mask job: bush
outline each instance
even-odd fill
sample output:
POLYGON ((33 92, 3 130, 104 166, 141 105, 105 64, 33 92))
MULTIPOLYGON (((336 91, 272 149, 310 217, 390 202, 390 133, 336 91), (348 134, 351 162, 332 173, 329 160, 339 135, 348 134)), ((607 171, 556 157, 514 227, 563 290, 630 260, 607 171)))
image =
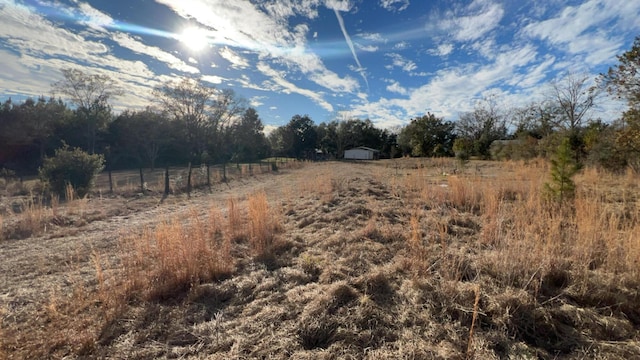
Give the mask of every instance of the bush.
POLYGON ((469 139, 465 138, 456 138, 453 145, 453 149, 456 158, 462 162, 465 162, 469 160, 471 155, 473 151, 473 141, 469 139))
POLYGON ((42 166, 39 170, 39 174, 41 181, 49 186, 50 190, 60 196, 65 197, 67 186, 72 186, 75 191, 77 196, 82 197, 88 193, 92 186, 94 180, 98 173, 102 171, 104 167, 104 159, 102 155, 91 155, 78 148, 70 149, 66 144, 61 148, 57 149, 54 156, 45 158, 42 166))

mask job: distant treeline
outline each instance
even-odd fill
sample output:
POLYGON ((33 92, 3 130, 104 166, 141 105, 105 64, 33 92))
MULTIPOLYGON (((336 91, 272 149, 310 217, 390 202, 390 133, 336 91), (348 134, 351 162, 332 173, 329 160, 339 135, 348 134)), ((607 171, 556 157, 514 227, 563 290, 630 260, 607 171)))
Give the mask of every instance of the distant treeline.
POLYGON ((587 76, 568 74, 551 84, 544 100, 515 108, 504 108, 495 96, 484 99, 471 111, 462 113, 454 123, 430 113, 409 120, 407 125, 393 129, 379 129, 369 120, 353 119, 337 120, 316 125, 308 115, 294 115, 288 123, 265 135, 263 123, 256 110, 228 89, 217 89, 195 79, 170 81, 155 88, 152 94, 154 101, 145 110, 128 110, 118 114, 113 113, 110 104, 113 98, 125 95, 112 79, 102 75, 90 75, 74 69, 61 69, 64 79, 52 85, 54 90, 65 98, 48 98, 28 99, 19 104, 9 100, 0 105, 0 174, 35 174, 45 158, 62 146, 81 149, 90 154, 103 154, 109 169, 137 168, 192 164, 221 164, 251 162, 270 156, 278 156, 313 160, 340 159, 348 148, 363 146, 380 150, 380 157, 417 156, 456 156, 463 160, 468 158, 521 159, 550 155, 567 138, 576 162, 594 164, 613 170, 621 170, 630 167, 640 171, 640 36, 631 49, 618 57, 619 64, 597 78, 595 83, 587 76), (605 90, 616 96, 627 100, 628 108, 615 122, 605 122, 590 117, 591 110, 605 90))

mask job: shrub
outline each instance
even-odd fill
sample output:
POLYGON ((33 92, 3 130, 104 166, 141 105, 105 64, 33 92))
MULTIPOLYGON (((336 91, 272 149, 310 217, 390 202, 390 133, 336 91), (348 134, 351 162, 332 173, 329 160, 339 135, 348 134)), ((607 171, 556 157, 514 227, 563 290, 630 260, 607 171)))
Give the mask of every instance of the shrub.
POLYGON ((75 189, 77 196, 82 197, 88 193, 92 186, 95 178, 99 172, 103 170, 104 166, 104 159, 102 155, 91 155, 78 148, 70 149, 66 144, 55 151, 55 155, 44 159, 42 167, 39 170, 39 175, 41 180, 48 185, 52 192, 60 196, 68 197, 67 188, 70 185, 75 189))

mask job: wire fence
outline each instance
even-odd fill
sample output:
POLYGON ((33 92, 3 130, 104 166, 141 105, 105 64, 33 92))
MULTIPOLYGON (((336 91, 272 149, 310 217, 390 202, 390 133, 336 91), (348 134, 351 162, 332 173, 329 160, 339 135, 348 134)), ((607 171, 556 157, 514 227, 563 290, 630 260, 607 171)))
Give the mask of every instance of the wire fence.
POLYGON ((162 193, 166 195, 182 193, 190 193, 193 189, 211 188, 240 179, 264 174, 277 172, 281 170, 300 167, 302 163, 293 159, 283 158, 276 158, 253 163, 215 165, 197 164, 152 169, 146 168, 131 170, 104 171, 96 179, 94 190, 103 193, 162 193))

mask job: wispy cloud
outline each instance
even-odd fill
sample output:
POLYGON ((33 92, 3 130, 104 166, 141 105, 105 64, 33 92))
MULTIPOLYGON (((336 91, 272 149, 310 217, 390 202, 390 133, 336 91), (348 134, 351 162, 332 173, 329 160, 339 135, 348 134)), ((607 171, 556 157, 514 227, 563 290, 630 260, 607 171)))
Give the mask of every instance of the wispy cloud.
POLYGON ((339 23, 342 32, 346 42, 352 53, 354 60, 358 66, 357 70, 365 82, 368 89, 369 85, 364 69, 361 64, 358 58, 353 42, 350 37, 346 29, 343 18, 338 10, 334 8, 334 12, 339 23))
POLYGON ((244 69, 249 66, 249 62, 244 58, 239 55, 234 51, 230 48, 225 46, 218 51, 219 55, 230 63, 233 68, 240 69, 244 69))
POLYGON ((431 21, 426 25, 430 32, 445 34, 460 42, 473 41, 483 37, 498 26, 503 17, 505 12, 502 5, 491 0, 474 0, 471 4, 462 8, 450 10, 443 13, 435 13, 431 15, 431 21))
POLYGON ((183 72, 193 74, 198 74, 200 71, 195 67, 189 65, 174 55, 154 46, 149 46, 136 39, 128 34, 118 32, 111 35, 111 39, 116 42, 120 46, 129 49, 138 54, 143 54, 167 64, 171 68, 183 72))
POLYGON ((257 65, 257 69, 269 77, 274 81, 278 88, 271 90, 278 90, 287 93, 296 93, 302 95, 311 99, 327 111, 332 112, 334 108, 330 103, 323 99, 322 95, 317 92, 301 88, 290 82, 285 79, 285 74, 273 69, 267 64, 263 62, 259 62, 257 65))
POLYGON ((359 50, 367 52, 375 52, 379 50, 379 47, 374 45, 363 45, 358 43, 354 43, 356 47, 358 47, 359 50))
MULTIPOLYGON (((316 54, 309 51, 306 44, 306 39, 309 29, 305 24, 300 24, 291 30, 286 22, 263 11, 250 2, 231 2, 224 0, 192 0, 187 2, 180 0, 156 0, 156 2, 166 5, 181 16, 196 20, 205 26, 214 29, 217 34, 214 40, 231 48, 241 48, 254 53, 264 61, 269 60, 279 63, 283 63, 292 71, 300 71, 309 79, 319 85, 333 91, 344 92, 353 92, 358 86, 357 82, 347 76, 341 77, 334 72, 328 69, 316 54)), ((295 13, 311 17, 315 16, 315 9, 320 5, 319 1, 306 0, 292 2, 292 8, 295 13)), ((325 5, 339 10, 351 8, 349 1, 330 0, 325 5)), ((279 13, 281 17, 291 16, 289 11, 272 9, 273 14, 279 13)))
POLYGON ((399 54, 395 53, 389 53, 384 55, 392 59, 392 63, 384 67, 390 70, 397 67, 401 69, 406 72, 411 72, 417 68, 416 63, 411 60, 405 58, 399 54))
POLYGON ((637 16, 640 12, 640 2, 634 1, 619 2, 614 0, 590 0, 578 6, 567 6, 554 16, 545 20, 532 22, 523 29, 522 33, 530 38, 543 40, 560 51, 572 54, 585 54, 584 60, 593 65, 601 64, 609 60, 619 52, 623 44, 623 39, 622 35, 637 28, 637 16), (601 24, 611 24, 605 28, 601 24))
POLYGON ((380 6, 386 10, 388 11, 399 12, 406 10, 409 6, 410 4, 409 0, 380 0, 380 6))

